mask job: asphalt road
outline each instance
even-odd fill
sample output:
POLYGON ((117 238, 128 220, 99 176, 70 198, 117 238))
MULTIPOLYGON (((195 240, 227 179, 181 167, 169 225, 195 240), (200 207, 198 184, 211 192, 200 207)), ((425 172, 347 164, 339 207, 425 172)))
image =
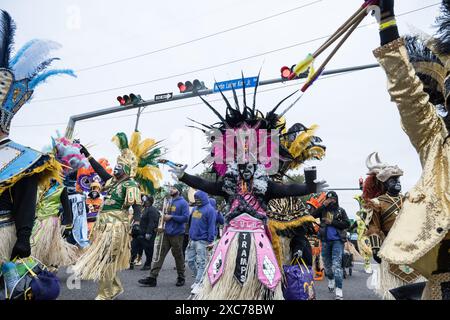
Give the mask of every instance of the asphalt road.
MULTIPOLYGON (((173 258, 169 252, 158 279, 158 283, 157 287, 142 287, 136 282, 140 279, 148 276, 148 271, 141 271, 139 266, 132 270, 125 270, 120 273, 120 278, 126 291, 116 300, 186 300, 190 294, 190 287, 193 282, 192 272, 187 268, 186 273, 186 284, 182 287, 176 287, 176 272, 174 269, 175 263, 173 258)), ((73 282, 71 275, 67 273, 66 269, 61 269, 58 274, 61 281, 61 293, 58 300, 93 300, 97 293, 97 284, 91 281, 73 282)), ((361 264, 355 263, 353 270, 352 276, 348 276, 344 281, 343 290, 345 300, 377 300, 379 299, 372 291, 367 288, 366 283, 369 275, 364 272, 361 264)), ((318 300, 334 300, 334 293, 330 293, 327 288, 327 280, 316 281, 316 294, 318 300)))

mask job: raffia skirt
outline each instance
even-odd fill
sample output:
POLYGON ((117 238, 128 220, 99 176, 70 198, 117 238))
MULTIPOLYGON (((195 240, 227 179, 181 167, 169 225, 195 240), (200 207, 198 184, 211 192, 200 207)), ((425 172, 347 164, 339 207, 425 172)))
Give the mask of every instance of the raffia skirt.
POLYGON ((273 291, 269 290, 259 281, 257 273, 256 241, 252 241, 248 261, 248 276, 246 281, 242 286, 234 277, 235 262, 238 252, 238 235, 236 234, 231 243, 227 254, 227 258, 225 262, 224 271, 220 279, 212 287, 208 277, 207 270, 212 262, 212 258, 205 269, 205 273, 203 278, 200 292, 192 298, 195 300, 283 300, 282 285, 281 280, 273 291))
MULTIPOLYGON (((376 279, 373 279, 376 282, 374 290, 377 295, 384 300, 395 300, 394 296, 389 292, 389 290, 403 286, 408 284, 408 283, 400 279, 394 275, 389 271, 389 263, 384 260, 379 265, 379 272, 372 275, 369 279, 372 281, 372 277, 376 277, 376 279)), ((423 282, 427 280, 421 276, 413 282, 415 283, 423 282)))
POLYGON ((92 280, 96 281, 103 280, 113 280, 117 272, 129 268, 130 258, 130 244, 131 240, 130 233, 130 226, 127 211, 115 210, 113 211, 106 211, 100 213, 92 231, 93 242, 82 255, 72 269, 78 278, 85 280, 92 280))
POLYGON ((37 219, 36 218, 30 242, 31 246, 31 255, 47 266, 67 266, 73 264, 77 259, 79 255, 78 247, 67 242, 62 235, 63 230, 61 224, 60 218, 56 216, 51 216, 41 220, 37 219))
POLYGON ((13 224, 6 226, 0 226, 0 261, 9 261, 10 259, 11 254, 17 238, 16 237, 16 231, 15 226, 16 225, 13 224))

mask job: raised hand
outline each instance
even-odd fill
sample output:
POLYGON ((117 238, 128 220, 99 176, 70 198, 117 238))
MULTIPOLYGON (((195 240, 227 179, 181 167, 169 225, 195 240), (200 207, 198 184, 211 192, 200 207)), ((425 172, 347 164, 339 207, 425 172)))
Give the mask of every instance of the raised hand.
POLYGON ((168 171, 171 172, 174 176, 174 178, 179 179, 183 176, 185 171, 187 167, 187 165, 183 165, 182 167, 173 167, 168 171))

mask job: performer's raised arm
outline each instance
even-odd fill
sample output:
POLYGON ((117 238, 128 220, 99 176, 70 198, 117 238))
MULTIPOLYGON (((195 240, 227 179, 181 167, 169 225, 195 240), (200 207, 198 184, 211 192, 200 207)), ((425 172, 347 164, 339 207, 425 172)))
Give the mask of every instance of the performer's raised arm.
POLYGON ((205 179, 185 173, 186 165, 182 167, 173 168, 168 171, 172 172, 176 176, 179 181, 184 183, 193 188, 201 190, 211 195, 222 196, 226 195, 222 190, 223 182, 217 182, 209 181, 205 179))
POLYGON ((444 134, 445 128, 442 122, 436 113, 435 107, 430 101, 430 97, 426 91, 419 76, 412 63, 415 58, 408 55, 407 45, 414 45, 409 43, 414 39, 404 39, 399 37, 399 33, 396 25, 393 0, 382 0, 380 3, 381 14, 380 33, 381 47, 375 50, 374 54, 385 71, 388 79, 388 89, 391 96, 391 100, 396 103, 400 113, 403 128, 409 137, 413 145, 420 155, 421 161, 424 164, 424 158, 427 153, 428 147, 433 137, 436 133, 440 133, 444 134))
POLYGON ((113 176, 108 173, 102 165, 95 160, 84 146, 82 146, 80 150, 80 152, 84 155, 85 155, 95 172, 99 175, 101 179, 105 182, 112 178, 113 176))

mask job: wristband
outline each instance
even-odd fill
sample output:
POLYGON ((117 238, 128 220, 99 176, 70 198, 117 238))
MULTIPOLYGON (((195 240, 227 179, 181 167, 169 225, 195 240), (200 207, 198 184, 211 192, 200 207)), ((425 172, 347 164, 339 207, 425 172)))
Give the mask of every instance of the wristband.
POLYGON ((392 19, 386 22, 380 23, 379 30, 382 31, 386 29, 397 25, 396 20, 394 19, 392 19))

